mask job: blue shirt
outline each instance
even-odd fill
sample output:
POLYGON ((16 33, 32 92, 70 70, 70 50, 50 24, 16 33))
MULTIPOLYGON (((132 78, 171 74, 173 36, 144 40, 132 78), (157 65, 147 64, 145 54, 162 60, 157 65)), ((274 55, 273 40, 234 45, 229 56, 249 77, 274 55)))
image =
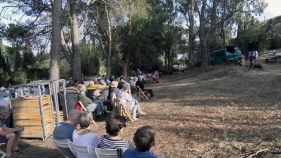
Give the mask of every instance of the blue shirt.
POLYGON ((122 158, 161 158, 155 155, 154 154, 154 153, 149 151, 145 152, 141 152, 136 150, 137 149, 129 149, 127 150, 123 153, 122 158))
POLYGON ((54 133, 54 138, 60 140, 66 139, 70 139, 72 142, 72 136, 73 132, 76 128, 77 127, 72 124, 64 122, 59 122, 61 123, 58 123, 54 130, 53 135, 54 133))

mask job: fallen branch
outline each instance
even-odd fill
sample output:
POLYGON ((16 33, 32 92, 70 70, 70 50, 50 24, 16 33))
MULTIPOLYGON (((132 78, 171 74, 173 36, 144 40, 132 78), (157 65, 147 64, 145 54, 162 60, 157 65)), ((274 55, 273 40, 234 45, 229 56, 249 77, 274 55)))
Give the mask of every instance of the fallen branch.
POLYGON ((258 146, 253 149, 250 150, 254 151, 252 150, 256 150, 265 142, 261 142, 258 146))
POLYGON ((250 158, 262 152, 268 151, 270 149, 263 149, 261 150, 260 150, 255 153, 248 156, 247 158, 250 158))

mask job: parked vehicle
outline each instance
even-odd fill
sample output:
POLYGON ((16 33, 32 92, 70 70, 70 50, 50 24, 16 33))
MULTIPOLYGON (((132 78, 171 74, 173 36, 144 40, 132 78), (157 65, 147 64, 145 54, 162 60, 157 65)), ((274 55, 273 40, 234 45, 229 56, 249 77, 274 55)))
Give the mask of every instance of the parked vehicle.
POLYGON ((211 54, 210 63, 212 66, 219 65, 225 63, 237 63, 239 61, 239 57, 242 55, 241 51, 238 47, 232 46, 227 46, 226 49, 217 50, 211 54))

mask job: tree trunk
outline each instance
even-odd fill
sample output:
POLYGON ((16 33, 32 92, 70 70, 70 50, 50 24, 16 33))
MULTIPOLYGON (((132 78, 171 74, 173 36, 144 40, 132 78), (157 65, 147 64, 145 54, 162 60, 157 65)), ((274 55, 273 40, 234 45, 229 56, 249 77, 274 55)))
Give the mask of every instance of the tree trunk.
POLYGON ((51 50, 50 52, 51 56, 49 72, 50 76, 50 80, 55 80, 60 78, 60 67, 61 53, 60 49, 61 35, 61 16, 62 4, 62 0, 53 0, 51 1, 52 5, 52 31, 51 46, 51 50))
POLYGON ((71 29, 72 47, 73 53, 71 65, 72 67, 71 71, 71 75, 73 79, 80 79, 82 75, 81 74, 81 65, 80 48, 80 35, 78 23, 76 15, 76 5, 75 0, 69 0, 70 2, 70 6, 71 24, 71 29))
POLYGON ((123 78, 126 78, 128 75, 127 71, 128 69, 128 63, 126 62, 122 62, 123 74, 123 78))
POLYGON ((111 60, 112 59, 108 58, 106 60, 106 77, 110 77, 111 73, 111 60))
POLYGON ((194 40, 195 42, 195 37, 196 35, 194 33, 194 20, 195 4, 195 0, 191 0, 191 7, 189 17, 189 24, 190 22, 189 29, 189 52, 188 56, 189 62, 189 68, 193 68, 195 63, 194 55, 195 45, 194 40))
POLYGON ((109 44, 108 45, 108 50, 107 54, 108 54, 107 58, 106 67, 106 77, 108 77, 109 78, 111 74, 111 63, 112 47, 112 35, 110 23, 110 19, 108 10, 106 4, 105 7, 107 17, 108 33, 109 44))
POLYGON ((203 37, 201 38, 200 36, 201 48, 201 68, 202 66, 204 70, 207 71, 208 71, 208 48, 207 48, 208 46, 207 41, 207 37, 203 38, 203 37))

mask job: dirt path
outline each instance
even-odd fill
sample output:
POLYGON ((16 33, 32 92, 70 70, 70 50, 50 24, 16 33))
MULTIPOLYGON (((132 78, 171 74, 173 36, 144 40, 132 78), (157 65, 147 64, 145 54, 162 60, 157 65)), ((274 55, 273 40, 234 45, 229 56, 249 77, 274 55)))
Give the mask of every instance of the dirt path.
MULTIPOLYGON (((246 67, 218 66, 211 68, 209 72, 202 72, 200 68, 180 74, 161 77, 161 83, 155 84, 146 84, 146 87, 154 90, 156 99, 142 102, 141 105, 148 115, 143 117, 137 122, 128 124, 124 138, 131 140, 136 129, 144 125, 152 125, 157 131, 157 145, 151 149, 158 155, 167 158, 202 157, 246 157, 261 151, 258 156, 271 157, 277 156, 276 153, 281 151, 280 135, 281 131, 280 125, 281 121, 281 89, 281 66, 275 65, 264 65, 264 71, 259 70, 249 71, 246 67)), ((52 146, 49 140, 44 142, 40 140, 23 140, 22 145, 24 149, 23 156, 27 158, 38 157, 60 157, 58 152, 52 146)), ((105 122, 99 122, 92 126, 93 131, 100 136, 105 133, 105 122)))

